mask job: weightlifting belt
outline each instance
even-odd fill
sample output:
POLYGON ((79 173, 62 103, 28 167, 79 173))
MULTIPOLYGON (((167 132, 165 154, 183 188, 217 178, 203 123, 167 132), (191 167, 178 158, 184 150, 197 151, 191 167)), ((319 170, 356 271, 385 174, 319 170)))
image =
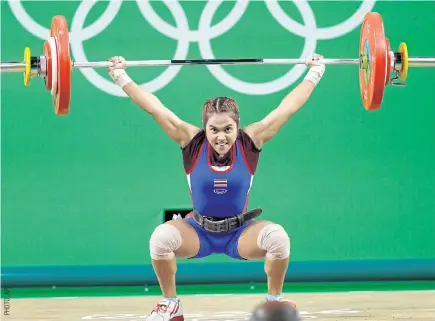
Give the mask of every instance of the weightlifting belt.
POLYGON ((192 213, 192 218, 202 227, 209 232, 224 232, 229 231, 241 226, 247 221, 251 220, 259 216, 262 212, 262 208, 255 208, 253 210, 239 214, 238 215, 222 219, 213 217, 204 216, 200 214, 194 210, 192 213))

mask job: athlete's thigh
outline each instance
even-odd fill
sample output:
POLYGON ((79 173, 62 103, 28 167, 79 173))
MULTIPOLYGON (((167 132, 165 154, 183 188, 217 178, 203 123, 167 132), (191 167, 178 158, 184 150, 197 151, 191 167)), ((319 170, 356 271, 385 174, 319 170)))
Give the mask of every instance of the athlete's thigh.
POLYGON ((259 234, 263 227, 269 224, 273 224, 274 223, 269 221, 263 220, 259 221, 256 221, 250 224, 245 228, 240 237, 238 241, 238 249, 239 255, 243 258, 247 260, 257 260, 261 259, 265 257, 266 251, 259 248, 257 244, 257 239, 259 234))
POLYGON ((174 252, 177 258, 190 258, 195 256, 199 252, 200 246, 200 241, 197 233, 194 228, 183 220, 170 220, 164 224, 169 224, 177 228, 181 235, 182 239, 181 245, 179 249, 174 252))

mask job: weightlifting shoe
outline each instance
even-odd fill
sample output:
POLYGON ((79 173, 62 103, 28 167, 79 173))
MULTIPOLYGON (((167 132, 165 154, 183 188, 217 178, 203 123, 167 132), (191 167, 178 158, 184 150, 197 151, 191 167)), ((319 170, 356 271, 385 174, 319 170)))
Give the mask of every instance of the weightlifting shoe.
POLYGON ((180 301, 176 302, 165 299, 161 299, 157 304, 149 315, 144 320, 151 321, 184 321, 183 311, 182 306, 180 301))

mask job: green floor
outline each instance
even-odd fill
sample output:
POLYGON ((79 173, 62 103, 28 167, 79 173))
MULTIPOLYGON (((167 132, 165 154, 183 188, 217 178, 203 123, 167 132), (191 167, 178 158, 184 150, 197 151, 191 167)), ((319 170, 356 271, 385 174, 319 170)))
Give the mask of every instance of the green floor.
MULTIPOLYGON (((84 288, 80 287, 56 288, 13 288, 3 289, 2 294, 3 298, 6 292, 8 297, 13 298, 31 298, 54 297, 71 297, 116 296, 161 295, 159 287, 148 287, 137 286, 135 287, 90 287, 84 288)), ((347 282, 339 283, 294 283, 286 284, 283 291, 287 293, 296 292, 326 292, 349 291, 389 291, 412 290, 435 290, 435 281, 422 281, 420 282, 359 282, 351 283, 347 282)), ((205 294, 239 294, 262 293, 266 293, 266 284, 220 284, 218 285, 202 285, 178 286, 178 295, 205 294)))

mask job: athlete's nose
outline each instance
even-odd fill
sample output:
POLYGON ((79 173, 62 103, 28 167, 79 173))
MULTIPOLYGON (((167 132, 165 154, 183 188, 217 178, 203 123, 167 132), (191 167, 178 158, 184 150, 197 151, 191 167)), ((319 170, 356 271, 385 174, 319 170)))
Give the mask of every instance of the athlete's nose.
POLYGON ((226 136, 219 134, 218 133, 217 140, 218 142, 222 142, 226 141, 226 136))

